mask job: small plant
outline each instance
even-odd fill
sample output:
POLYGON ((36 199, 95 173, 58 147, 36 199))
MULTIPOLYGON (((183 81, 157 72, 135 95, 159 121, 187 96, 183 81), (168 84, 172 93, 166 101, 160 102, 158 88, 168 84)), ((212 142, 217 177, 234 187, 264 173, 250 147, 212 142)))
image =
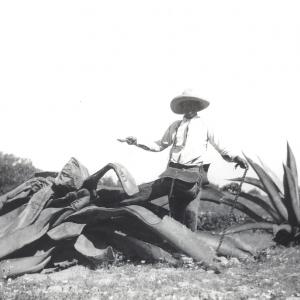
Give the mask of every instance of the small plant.
POLYGON ((233 182, 231 183, 230 183, 221 187, 221 189, 222 191, 226 191, 231 193, 234 194, 238 193, 239 188, 239 184, 235 183, 237 182, 233 182))

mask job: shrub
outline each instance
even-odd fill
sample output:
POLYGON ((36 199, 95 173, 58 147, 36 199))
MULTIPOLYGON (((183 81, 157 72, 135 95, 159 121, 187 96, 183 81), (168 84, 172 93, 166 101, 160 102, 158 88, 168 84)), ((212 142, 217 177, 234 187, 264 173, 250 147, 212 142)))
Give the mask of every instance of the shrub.
POLYGON ((34 167, 32 163, 29 159, 19 158, 12 154, 7 154, 0 152, 0 195, 5 193, 12 189, 26 180, 33 176, 35 172, 40 171, 34 167))

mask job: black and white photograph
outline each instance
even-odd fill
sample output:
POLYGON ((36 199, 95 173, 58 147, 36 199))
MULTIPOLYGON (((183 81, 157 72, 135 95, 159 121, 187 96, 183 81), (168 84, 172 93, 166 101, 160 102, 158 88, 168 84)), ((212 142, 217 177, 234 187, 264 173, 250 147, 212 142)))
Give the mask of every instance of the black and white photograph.
POLYGON ((300 299, 300 188, 298 171, 300 167, 300 2, 296 0, 221 0, 107 1, 95 0, 11 1, 0 1, 0 300, 58 299, 89 300, 153 299, 162 300, 300 299))

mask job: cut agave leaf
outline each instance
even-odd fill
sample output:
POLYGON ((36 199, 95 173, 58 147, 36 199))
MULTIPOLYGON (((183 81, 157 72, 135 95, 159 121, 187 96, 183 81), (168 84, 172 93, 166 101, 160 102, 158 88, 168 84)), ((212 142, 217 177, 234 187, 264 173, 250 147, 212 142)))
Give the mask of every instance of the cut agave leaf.
POLYGON ((4 260, 0 262, 0 279, 5 279, 9 277, 13 277, 21 275, 26 273, 30 273, 33 269, 35 273, 36 272, 40 270, 40 268, 36 268, 42 264, 50 255, 52 251, 53 253, 54 248, 55 247, 53 247, 43 254, 42 255, 26 257, 17 258, 4 260))
POLYGON ((260 230, 268 230, 273 232, 274 226, 274 224, 266 222, 258 222, 254 223, 249 223, 240 225, 236 225, 229 228, 225 231, 225 235, 230 234, 242 232, 242 231, 255 230, 259 229, 260 230))
POLYGON ((63 196, 68 192, 78 189, 89 175, 89 173, 86 167, 79 162, 76 158, 72 157, 65 165, 58 175, 55 179, 54 182, 54 186, 53 188, 55 189, 56 193, 60 194, 63 196))
POLYGON ((57 241, 63 240, 66 239, 70 239, 79 236, 83 230, 86 225, 87 224, 82 224, 70 222, 65 222, 47 232, 47 234, 52 240, 57 241))
POLYGON ((294 177, 293 176, 292 172, 287 166, 283 165, 284 169, 284 178, 285 198, 286 204, 288 208, 289 214, 289 220, 292 225, 300 225, 300 218, 299 197, 299 193, 298 186, 294 177))
POLYGON ((116 173, 117 176, 120 181, 125 192, 130 196, 136 194, 139 190, 133 177, 125 167, 118 163, 112 163, 114 164, 110 164, 116 173))
POLYGON ((98 238, 90 239, 92 238, 81 233, 77 239, 74 245, 74 248, 81 254, 87 258, 97 263, 113 261, 115 260, 115 256, 114 252, 112 248, 105 240, 97 239, 98 238))
POLYGON ((83 184, 82 187, 84 188, 96 190, 97 184, 100 178, 104 176, 106 172, 107 172, 111 169, 113 169, 121 183, 122 186, 127 195, 131 196, 137 193, 139 190, 133 177, 125 167, 120 164, 116 163, 109 163, 104 167, 100 170, 86 179, 83 184))
POLYGON ((34 194, 29 201, 25 208, 15 219, 6 230, 5 233, 12 232, 18 229, 27 227, 29 225, 35 222, 46 205, 47 201, 50 199, 53 194, 53 190, 49 187, 44 187, 34 194))
POLYGON ((0 216, 0 237, 4 234, 5 234, 7 228, 11 226, 11 225, 15 220, 21 213, 26 207, 26 204, 23 204, 23 205, 11 211, 10 212, 0 216))
POLYGON ((0 207, 3 205, 7 204, 11 204, 14 202, 19 202, 21 199, 31 195, 37 192, 42 188, 53 185, 52 184, 49 180, 43 178, 38 177, 40 178, 32 178, 26 181, 12 190, 5 194, 0 196, 0 207))
POLYGON ((8 255, 37 240, 47 233, 47 231, 49 226, 42 227, 41 224, 33 224, 23 228, 19 229, 0 238, 0 259, 7 256, 8 255))
POLYGON ((245 155, 246 158, 249 163, 257 174, 259 178, 265 187, 266 192, 268 195, 273 205, 280 216, 286 221, 288 220, 288 214, 287 209, 283 203, 277 188, 276 185, 272 179, 263 169, 263 168, 249 158, 245 155))
POLYGON ((218 255, 220 255, 228 257, 235 257, 239 259, 251 259, 255 251, 254 250, 250 245, 237 239, 239 238, 234 238, 231 236, 224 236, 223 240, 220 247, 219 246, 221 235, 217 234, 213 234, 209 232, 203 231, 198 231, 197 234, 197 238, 200 238, 200 240, 205 241, 210 247, 216 251, 218 248, 218 255))
POLYGON ((148 262, 166 262, 172 265, 176 265, 177 261, 172 255, 172 254, 163 249, 158 246, 133 237, 127 235, 120 232, 116 232, 110 234, 112 242, 114 247, 123 253, 126 257, 135 259, 144 260, 148 262))

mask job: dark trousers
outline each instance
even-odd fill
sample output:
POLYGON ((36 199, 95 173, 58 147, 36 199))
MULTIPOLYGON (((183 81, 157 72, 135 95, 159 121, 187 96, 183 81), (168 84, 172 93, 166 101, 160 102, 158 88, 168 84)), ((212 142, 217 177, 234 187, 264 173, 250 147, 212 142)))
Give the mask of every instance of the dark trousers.
POLYGON ((199 191, 198 183, 188 183, 177 179, 169 178, 163 178, 143 185, 141 189, 151 190, 148 200, 153 200, 165 196, 169 196, 169 202, 170 216, 176 220, 184 224, 189 228, 194 231, 197 229, 197 222, 199 206, 199 199, 196 197, 199 191), (171 182, 174 180, 174 183, 171 182))
MULTIPOLYGON (((150 201, 165 196, 169 196, 169 208, 171 217, 185 225, 193 231, 197 230, 198 213, 200 204, 200 197, 197 197, 198 193, 201 193, 201 186, 208 184, 207 173, 209 165, 206 165, 197 169, 199 176, 197 182, 187 182, 180 179, 167 177, 156 180, 152 182, 146 183, 139 186, 140 192, 134 197, 141 197, 150 201)), ((173 165, 173 167, 177 165, 173 165)))
MULTIPOLYGON (((203 185, 208 184, 207 173, 209 165, 205 165, 202 167, 197 167, 197 179, 189 180, 189 176, 187 168, 184 168, 184 175, 180 178, 180 172, 174 176, 176 178, 164 177, 157 180, 139 185, 139 192, 128 198, 128 196, 123 192, 103 190, 98 194, 101 199, 106 199, 107 205, 112 206, 114 202, 116 206, 120 205, 124 199, 130 200, 130 204, 142 202, 147 202, 165 196, 169 196, 168 203, 169 201, 170 216, 185 225, 193 231, 197 230, 198 213, 200 204, 200 197, 197 197, 203 185), (178 179, 179 178, 185 179, 184 180, 178 179)), ((101 200, 101 206, 106 204, 101 200)), ((168 175, 173 176, 170 171, 168 175)), ((178 166, 173 164, 173 168, 178 166)), ((178 168, 178 170, 183 170, 178 168)), ((194 167, 193 174, 195 169, 194 167)))

